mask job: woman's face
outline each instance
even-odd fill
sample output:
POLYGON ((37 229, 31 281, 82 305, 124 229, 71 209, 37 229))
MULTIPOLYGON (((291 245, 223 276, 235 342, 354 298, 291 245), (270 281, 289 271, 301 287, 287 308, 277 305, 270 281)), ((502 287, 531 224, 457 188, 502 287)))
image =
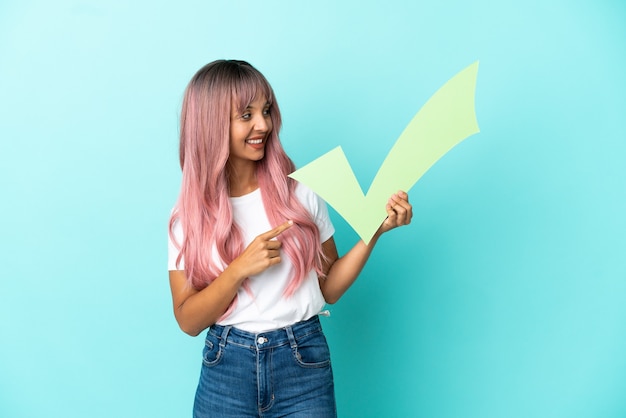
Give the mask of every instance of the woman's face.
POLYGON ((243 110, 241 114, 233 107, 233 114, 231 115, 230 134, 230 153, 229 158, 230 162, 235 164, 239 162, 252 161, 259 161, 264 157, 266 141, 273 127, 270 112, 270 105, 264 95, 259 94, 249 106, 243 110))

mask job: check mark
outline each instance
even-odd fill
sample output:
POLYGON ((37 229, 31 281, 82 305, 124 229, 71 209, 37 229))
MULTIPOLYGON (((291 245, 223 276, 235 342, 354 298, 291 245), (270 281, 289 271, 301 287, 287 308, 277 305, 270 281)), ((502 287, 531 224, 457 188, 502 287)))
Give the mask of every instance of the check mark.
POLYGON ((289 175, 291 177, 308 186, 330 205, 345 219, 367 244, 386 217, 385 205, 389 197, 399 190, 409 191, 430 167, 456 145, 479 130, 475 115, 474 100, 478 67, 477 61, 460 72, 443 85, 426 103, 411 120, 395 143, 379 169, 367 193, 364 194, 348 161, 341 147, 336 148, 289 175))

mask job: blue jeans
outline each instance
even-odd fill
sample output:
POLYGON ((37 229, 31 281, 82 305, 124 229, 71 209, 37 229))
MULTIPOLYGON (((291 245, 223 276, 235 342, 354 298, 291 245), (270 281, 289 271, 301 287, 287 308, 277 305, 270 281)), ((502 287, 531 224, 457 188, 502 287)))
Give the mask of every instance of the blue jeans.
POLYGON ((193 418, 242 417, 272 418, 276 417, 309 418, 335 418, 336 412, 333 377, 328 346, 317 315, 310 319, 281 329, 255 334, 229 326, 212 326, 208 331, 203 352, 203 364, 195 398, 193 418))

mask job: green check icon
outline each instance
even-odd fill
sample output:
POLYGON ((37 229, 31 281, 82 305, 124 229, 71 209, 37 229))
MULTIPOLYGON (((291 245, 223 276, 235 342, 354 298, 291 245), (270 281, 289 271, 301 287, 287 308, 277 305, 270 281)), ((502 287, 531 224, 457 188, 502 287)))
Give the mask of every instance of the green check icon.
POLYGON ((411 120, 399 137, 380 167, 367 193, 364 194, 344 153, 340 146, 334 149, 289 175, 291 177, 308 186, 337 211, 357 233, 365 243, 369 242, 387 215, 385 208, 388 198, 399 190, 409 191, 430 167, 456 145, 468 137, 479 132, 474 106, 478 61, 460 72, 443 85, 426 103, 411 120))

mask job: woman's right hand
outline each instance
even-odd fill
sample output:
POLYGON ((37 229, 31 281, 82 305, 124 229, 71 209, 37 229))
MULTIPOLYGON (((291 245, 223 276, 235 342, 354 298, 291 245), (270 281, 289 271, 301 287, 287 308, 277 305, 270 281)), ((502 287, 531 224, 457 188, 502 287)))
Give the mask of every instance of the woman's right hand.
POLYGON ((238 275, 242 280, 250 276, 258 274, 281 261, 280 250, 282 243, 276 239, 281 233, 288 229, 293 225, 293 221, 288 221, 283 224, 275 228, 256 237, 247 247, 230 265, 230 269, 235 269, 238 275))
POLYGON ((187 334, 195 336, 216 322, 226 311, 244 280, 252 275, 258 274, 281 261, 280 252, 281 242, 275 239, 283 232, 292 226, 293 222, 289 221, 273 229, 256 237, 240 255, 210 284, 202 290, 198 290, 189 285, 185 272, 181 270, 174 270, 169 272, 175 317, 182 330, 187 334))

